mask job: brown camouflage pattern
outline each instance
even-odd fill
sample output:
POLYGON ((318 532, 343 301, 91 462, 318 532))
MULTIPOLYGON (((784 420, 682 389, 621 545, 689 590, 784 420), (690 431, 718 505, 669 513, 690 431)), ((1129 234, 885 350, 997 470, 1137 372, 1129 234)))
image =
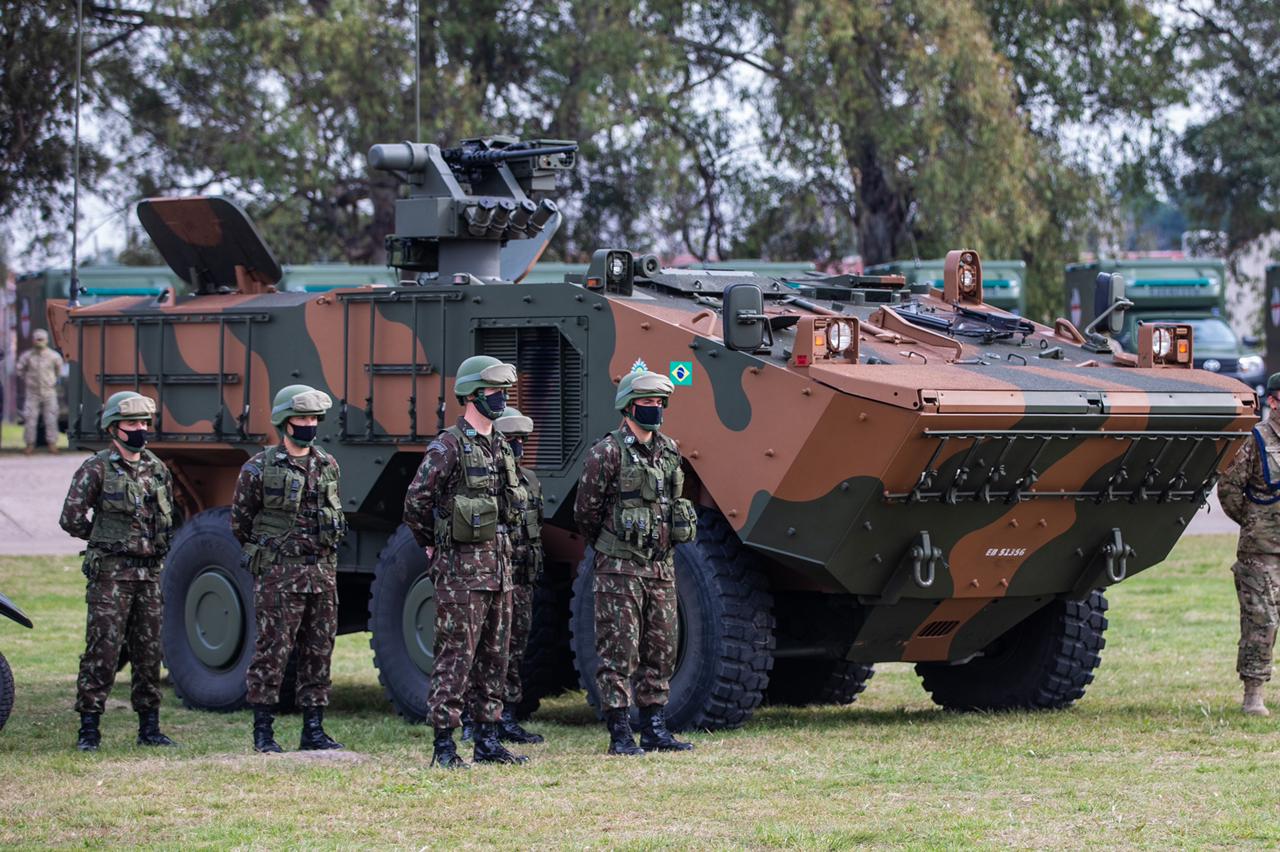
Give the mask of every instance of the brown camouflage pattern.
POLYGON ((123 579, 105 573, 88 583, 86 597, 88 612, 86 628, 86 649, 80 660, 75 710, 80 713, 102 713, 116 676, 121 649, 127 647, 131 673, 131 705, 138 712, 157 709, 161 703, 160 680, 161 657, 160 634, 162 619, 162 597, 159 583, 153 579, 123 579))
POLYGON ((22 412, 24 421, 23 438, 25 445, 29 447, 36 444, 39 422, 43 420, 46 436, 54 436, 46 439, 54 443, 59 432, 58 427, 59 402, 56 390, 34 392, 27 390, 23 399, 22 412))
POLYGON ((431 681, 428 703, 430 708, 428 723, 437 728, 452 728, 460 726, 464 705, 470 697, 470 716, 478 723, 498 722, 501 717, 506 685, 507 657, 513 592, 436 586, 437 605, 435 643, 435 666, 431 681))
POLYGON ((17 360, 15 366, 16 373, 23 382, 26 395, 41 395, 55 393, 61 374, 64 361, 62 356, 50 347, 40 348, 36 347, 25 351, 17 360))
MULTIPOLYGON (((1241 526, 1237 549, 1239 554, 1280 554, 1280 500, 1268 506, 1252 502, 1246 495, 1246 486, 1250 487, 1254 495, 1265 499, 1269 492, 1255 441, 1251 439, 1244 442, 1218 486, 1218 496, 1224 512, 1241 526)), ((1270 416, 1257 427, 1263 439, 1270 475, 1273 481, 1280 482, 1280 412, 1273 410, 1270 416)))
POLYGON ((113 449, 87 458, 73 475, 59 521, 60 527, 74 537, 88 540, 92 532, 102 490, 107 465, 138 483, 147 495, 141 508, 131 515, 128 535, 123 540, 111 543, 110 550, 93 545, 86 550, 84 572, 89 577, 108 577, 118 580, 154 580, 158 576, 161 558, 167 553, 172 530, 162 525, 156 506, 156 492, 162 488, 172 495, 172 478, 166 465, 149 451, 144 449, 138 462, 129 462, 113 449))
POLYGON ((666 704, 676 660, 677 616, 677 595, 674 581, 653 575, 638 575, 608 572, 608 563, 618 561, 597 557, 593 582, 596 649, 600 661, 595 677, 602 711, 628 707, 633 693, 635 705, 642 707, 666 704))
POLYGON ((512 606, 506 669, 504 702, 513 705, 519 704, 524 696, 521 669, 529 638, 532 622, 533 598, 533 587, 529 584, 517 582, 513 585, 511 594, 512 606))
POLYGON ((1240 609, 1240 637, 1238 645, 1237 672, 1242 680, 1270 681, 1272 671, 1273 650, 1280 618, 1280 554, 1242 554, 1232 568, 1240 609))
MULTIPOLYGON (((298 592, 287 590, 299 584, 258 577, 255 582, 255 603, 257 634, 254 656, 246 672, 247 700, 251 705, 273 706, 277 703, 289 656, 297 648, 297 678, 296 703, 303 708, 325 707, 329 701, 331 688, 330 665, 337 628, 337 593, 333 584, 326 590, 298 592)), ((327 576, 333 577, 333 563, 324 565, 327 576)))

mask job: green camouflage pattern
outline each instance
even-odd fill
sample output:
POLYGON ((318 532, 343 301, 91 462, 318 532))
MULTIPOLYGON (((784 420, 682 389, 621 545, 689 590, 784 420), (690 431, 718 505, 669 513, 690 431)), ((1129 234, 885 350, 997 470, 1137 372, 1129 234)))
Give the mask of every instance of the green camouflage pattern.
POLYGON ((107 573, 89 581, 86 593, 87 610, 86 649, 80 660, 75 710, 79 713, 102 713, 116 676, 121 650, 127 648, 131 672, 131 705, 138 712, 157 709, 161 703, 160 680, 161 657, 160 634, 162 623, 162 598, 159 583, 153 579, 122 579, 107 573))
MULTIPOLYGON (((1246 489, 1266 500, 1270 492, 1255 440, 1249 440, 1242 445, 1216 489, 1224 513, 1241 525, 1237 548, 1238 554, 1280 554, 1280 500, 1269 505, 1254 502, 1248 498, 1246 489)), ((1273 481, 1280 483, 1280 413, 1273 410, 1272 414, 1257 427, 1266 450, 1267 468, 1273 481)))
MULTIPOLYGON (((297 656, 296 702, 302 709, 328 706, 331 688, 330 665, 338 621, 336 588, 332 585, 326 590, 300 592, 286 591, 284 587, 298 584, 271 582, 270 578, 260 577, 255 582, 254 599, 257 633, 254 655, 246 672, 247 700, 250 705, 273 706, 277 704, 289 657, 296 648, 297 656)), ((332 577, 333 564, 323 565, 326 575, 332 577)))
POLYGON ((1240 609, 1240 637, 1238 645, 1237 672, 1242 680, 1270 681, 1272 671, 1273 650, 1280 618, 1280 554, 1262 554, 1254 553, 1241 555, 1232 568, 1240 609))
POLYGON ((443 587, 438 584, 435 642, 435 668, 430 682, 428 723, 437 728, 452 728, 460 726, 465 702, 471 697, 470 716, 477 723, 496 723, 501 717, 506 686, 507 659, 512 602, 512 591, 443 587))
POLYGON ((655 575, 637 575, 610 571, 615 560, 597 557, 593 582, 596 650, 599 660, 595 681, 602 711, 628 707, 632 702, 639 707, 666 705, 676 660, 677 616, 677 595, 674 581, 655 575))
POLYGON ((92 455, 82 463, 72 478, 59 521, 61 528, 74 537, 89 541, 102 513, 103 487, 109 468, 114 476, 131 481, 141 493, 141 499, 129 502, 122 514, 128 532, 118 539, 91 545, 86 549, 84 571, 87 577, 105 577, 117 580, 155 580, 160 570, 160 560, 168 550, 172 530, 160 511, 160 499, 172 503, 172 476, 164 463, 148 450, 143 450, 137 463, 127 462, 114 448, 92 455))
POLYGON ((533 601, 533 587, 530 583, 517 582, 513 584, 511 594, 512 607, 506 668, 504 702, 509 705, 518 705, 524 696, 521 668, 527 647, 532 623, 533 601))
POLYGON ((64 363, 63 357, 54 349, 47 347, 38 347, 27 350, 19 357, 15 366, 17 375, 23 381, 26 394, 42 395, 55 393, 64 363))

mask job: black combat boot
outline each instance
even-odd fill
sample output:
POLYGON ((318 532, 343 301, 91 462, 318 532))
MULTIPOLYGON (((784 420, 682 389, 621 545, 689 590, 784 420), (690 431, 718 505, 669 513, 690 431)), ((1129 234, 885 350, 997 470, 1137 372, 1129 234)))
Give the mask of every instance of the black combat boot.
POLYGON ((688 751, 694 748, 692 743, 677 740, 666 727, 664 705, 654 705, 641 708, 642 722, 640 744, 647 751, 688 751))
POLYGON ((299 747, 300 751, 313 750, 326 750, 343 749, 342 745, 331 738, 324 730, 322 725, 323 717, 323 708, 319 707, 303 708, 303 724, 299 747))
POLYGON ((473 763, 523 764, 529 761, 526 756, 513 754, 502 745, 499 739, 498 725, 494 723, 477 723, 475 733, 475 740, 473 750, 473 763))
POLYGON ((176 746, 174 742, 160 731, 158 721, 158 709, 153 709, 138 712, 139 726, 137 744, 144 746, 176 746))
POLYGON ((544 736, 525 730, 516 720, 514 705, 507 704, 504 708, 501 718, 498 723, 499 737, 501 741, 519 744, 536 744, 544 742, 544 736))
POLYGON ((434 728, 435 734, 433 745, 433 754, 431 765, 437 765, 445 769, 466 769, 470 766, 458 755, 456 745, 453 739, 454 728, 438 728, 434 728))
POLYGON ((610 742, 607 753, 611 755, 636 756, 645 754, 644 749, 637 746, 635 742, 629 719, 629 712, 627 708, 617 708, 606 711, 606 723, 610 736, 610 742))
POLYGON ((472 741, 474 737, 475 725, 469 710, 463 710, 461 717, 461 741, 472 741))
POLYGON ((265 705, 254 705, 253 730, 254 751, 261 753, 282 753, 283 749, 274 739, 273 723, 274 721, 273 708, 265 705))
POLYGON ((97 751, 100 744, 100 732, 99 727, 100 713, 81 713, 77 744, 77 749, 83 751, 97 751))

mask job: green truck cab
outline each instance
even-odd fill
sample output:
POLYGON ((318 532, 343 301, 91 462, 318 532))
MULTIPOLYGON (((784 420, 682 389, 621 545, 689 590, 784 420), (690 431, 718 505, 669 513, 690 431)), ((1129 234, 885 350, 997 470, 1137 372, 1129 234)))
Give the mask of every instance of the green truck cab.
MULTIPOLYGON (((983 258, 983 297, 986 304, 1019 316, 1025 315, 1026 305, 1026 262, 1021 260, 988 260, 983 258)), ((867 275, 903 275, 909 285, 924 281, 940 291, 943 287, 944 259, 926 260, 899 260, 870 266, 864 270, 867 275)))
POLYGON ((1218 258, 1107 260, 1067 265, 1065 272, 1066 316, 1081 330, 1095 318, 1094 286, 1099 273, 1119 273, 1126 282, 1125 296, 1135 305, 1125 313, 1124 328, 1115 338, 1127 352, 1137 352, 1138 329, 1144 323, 1173 322, 1188 324, 1193 328, 1194 366, 1238 379, 1261 395, 1265 384, 1266 372, 1263 357, 1256 351, 1259 341, 1253 337, 1239 338, 1226 320, 1225 281, 1225 262, 1218 258))

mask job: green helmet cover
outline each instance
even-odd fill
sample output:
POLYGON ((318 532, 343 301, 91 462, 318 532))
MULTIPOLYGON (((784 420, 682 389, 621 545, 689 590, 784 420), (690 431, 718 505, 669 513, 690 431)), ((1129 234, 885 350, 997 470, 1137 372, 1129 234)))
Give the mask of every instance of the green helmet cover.
POLYGON ((1280 372, 1278 372, 1270 375, 1266 383, 1266 393, 1271 394, 1280 391, 1280 372))
POLYGON ((332 400, 329 395, 306 385, 298 384, 288 386, 277 392, 273 402, 271 421, 274 426, 279 427, 291 417, 308 416, 315 416, 322 421, 328 409, 332 407, 332 400))
POLYGON ((623 412, 634 400, 642 398, 655 398, 668 399, 674 390, 673 384, 667 376, 649 371, 632 371, 623 376, 619 382, 615 400, 615 408, 623 412))
POLYGON ((491 356, 477 354, 466 359, 458 366, 455 376, 455 396, 460 400, 465 400, 478 390, 484 388, 492 388, 509 389, 516 383, 517 375, 515 367, 491 356))
POLYGON ((120 391, 109 397, 103 409, 101 417, 101 425, 104 430, 121 421, 151 420, 154 416, 156 411, 156 403, 148 397, 133 391, 120 391))
POLYGON ((516 408, 508 406, 502 415, 494 421, 495 428, 505 436, 516 437, 524 437, 532 433, 534 426, 532 419, 524 415, 516 408))

